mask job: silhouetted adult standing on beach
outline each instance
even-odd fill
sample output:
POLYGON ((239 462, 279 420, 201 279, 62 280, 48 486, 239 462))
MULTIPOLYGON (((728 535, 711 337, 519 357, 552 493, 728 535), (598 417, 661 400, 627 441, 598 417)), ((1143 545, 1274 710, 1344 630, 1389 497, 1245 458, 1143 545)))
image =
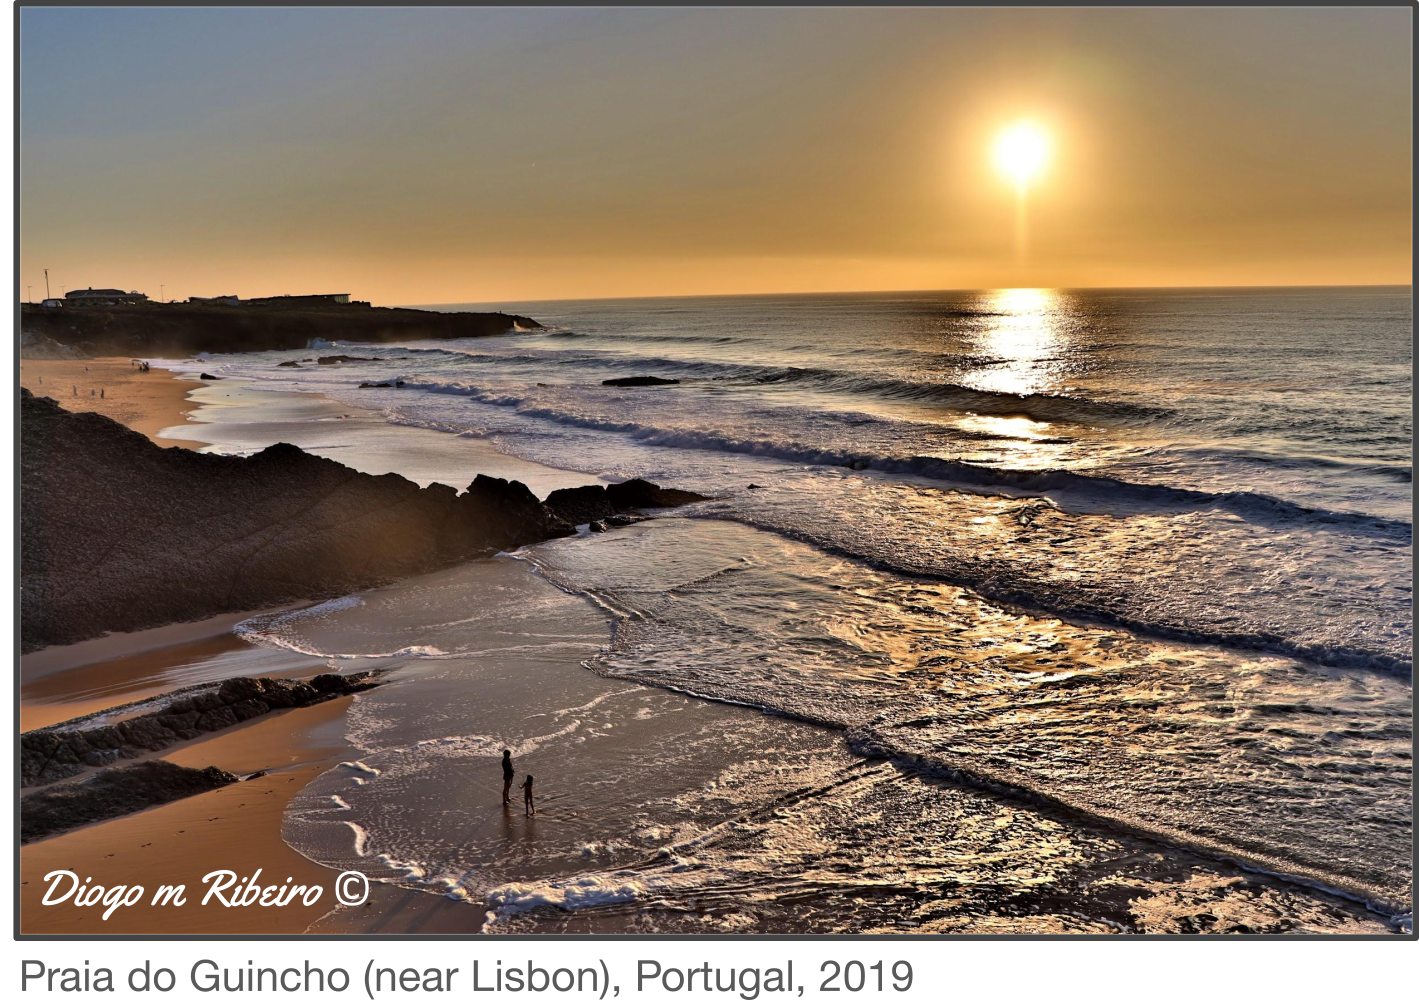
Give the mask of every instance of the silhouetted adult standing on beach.
POLYGON ((524 791, 525 813, 528 817, 536 814, 536 810, 533 797, 533 776, 529 774, 526 776, 522 787, 524 791))
POLYGON ((509 749, 504 749, 502 760, 503 782, 502 803, 505 807, 510 804, 510 792, 514 776, 514 770, 509 749))

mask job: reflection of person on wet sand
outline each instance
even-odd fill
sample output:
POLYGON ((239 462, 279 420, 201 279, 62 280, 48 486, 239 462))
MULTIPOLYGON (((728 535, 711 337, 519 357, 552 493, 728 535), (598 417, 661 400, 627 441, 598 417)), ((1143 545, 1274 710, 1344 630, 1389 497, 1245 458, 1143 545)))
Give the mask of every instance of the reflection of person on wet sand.
POLYGON ((510 804, 510 792, 514 776, 514 769, 512 764, 510 750, 506 749, 503 752, 502 762, 503 780, 502 805, 506 806, 510 804))
POLYGON ((524 791, 525 813, 528 817, 536 814, 536 810, 533 797, 533 776, 529 774, 526 776, 522 787, 524 791))

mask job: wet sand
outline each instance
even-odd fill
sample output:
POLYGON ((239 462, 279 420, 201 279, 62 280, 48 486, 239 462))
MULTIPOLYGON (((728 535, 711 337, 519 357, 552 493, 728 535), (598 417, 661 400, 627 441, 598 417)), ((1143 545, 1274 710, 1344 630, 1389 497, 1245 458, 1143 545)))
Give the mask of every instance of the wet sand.
POLYGON ((603 483, 609 480, 557 469, 498 452, 493 443, 483 437, 451 434, 429 428, 391 424, 382 412, 335 400, 315 392, 272 391, 251 387, 247 380, 232 378, 193 387, 189 402, 198 405, 182 433, 223 454, 251 455, 278 441, 292 444, 311 454, 326 457, 370 475, 394 473, 424 486, 436 481, 462 490, 479 474, 521 481, 542 498, 555 489, 603 483))
POLYGON ((141 373, 129 358, 93 358, 69 360, 20 360, 21 385, 38 395, 52 398, 66 409, 77 412, 97 412, 147 436, 162 447, 200 448, 202 443, 181 436, 181 432, 165 437, 157 436, 165 429, 179 427, 187 422, 187 414, 193 407, 187 393, 201 384, 158 368, 141 373))
MULTIPOLYGON (((221 680, 235 676, 306 676, 319 670, 307 658, 264 650, 255 650, 231 632, 229 623, 223 631, 175 644, 132 652, 124 651, 124 641, 145 633, 113 635, 97 641, 111 643, 113 656, 95 662, 77 664, 69 670, 46 672, 31 669, 27 656, 21 660, 21 732, 45 727, 190 685, 221 680)), ((67 647, 52 647, 42 652, 61 652, 67 647)), ((223 616, 219 622, 236 616, 223 616)))

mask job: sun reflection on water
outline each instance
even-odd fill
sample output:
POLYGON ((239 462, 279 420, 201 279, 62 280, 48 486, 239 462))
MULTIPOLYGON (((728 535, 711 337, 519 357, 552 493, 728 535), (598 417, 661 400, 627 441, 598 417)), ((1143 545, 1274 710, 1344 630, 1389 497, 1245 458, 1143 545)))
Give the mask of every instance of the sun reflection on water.
MULTIPOLYGON (((958 377, 961 384, 980 391, 1018 396, 1065 393, 1067 373, 1074 366, 1073 351, 1077 325, 1066 294, 1053 289, 1019 288, 983 292, 975 305, 976 316, 973 328, 962 337, 970 353, 958 377)), ((956 457, 979 464, 1019 468, 1047 468, 1070 464, 1070 452, 1081 437, 1091 436, 1086 429, 1074 427, 1061 439, 1059 427, 1032 415, 1004 413, 964 413, 953 416, 948 423, 982 442, 977 448, 952 452, 956 457)))
POLYGON ((1056 289, 999 289, 985 296, 981 328, 974 338, 980 364, 966 375, 964 381, 971 388, 998 393, 1025 394, 1055 391, 1061 386, 1060 372, 1055 364, 1068 346, 1064 320, 1063 297, 1056 289))

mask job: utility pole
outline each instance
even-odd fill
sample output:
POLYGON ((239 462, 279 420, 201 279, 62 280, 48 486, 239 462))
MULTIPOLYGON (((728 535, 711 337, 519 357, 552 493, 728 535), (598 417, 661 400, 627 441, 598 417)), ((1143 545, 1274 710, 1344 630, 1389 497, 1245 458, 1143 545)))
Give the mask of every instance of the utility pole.
POLYGON ((46 299, 51 297, 50 293, 49 280, 48 269, 44 268, 44 273, 46 289, 46 299))
POLYGON ((32 297, 31 292, 32 286, 28 285, 26 286, 27 292, 27 303, 32 305, 32 297))
POLYGON ((160 284, 160 303, 166 301, 164 295, 165 285, 160 284))

